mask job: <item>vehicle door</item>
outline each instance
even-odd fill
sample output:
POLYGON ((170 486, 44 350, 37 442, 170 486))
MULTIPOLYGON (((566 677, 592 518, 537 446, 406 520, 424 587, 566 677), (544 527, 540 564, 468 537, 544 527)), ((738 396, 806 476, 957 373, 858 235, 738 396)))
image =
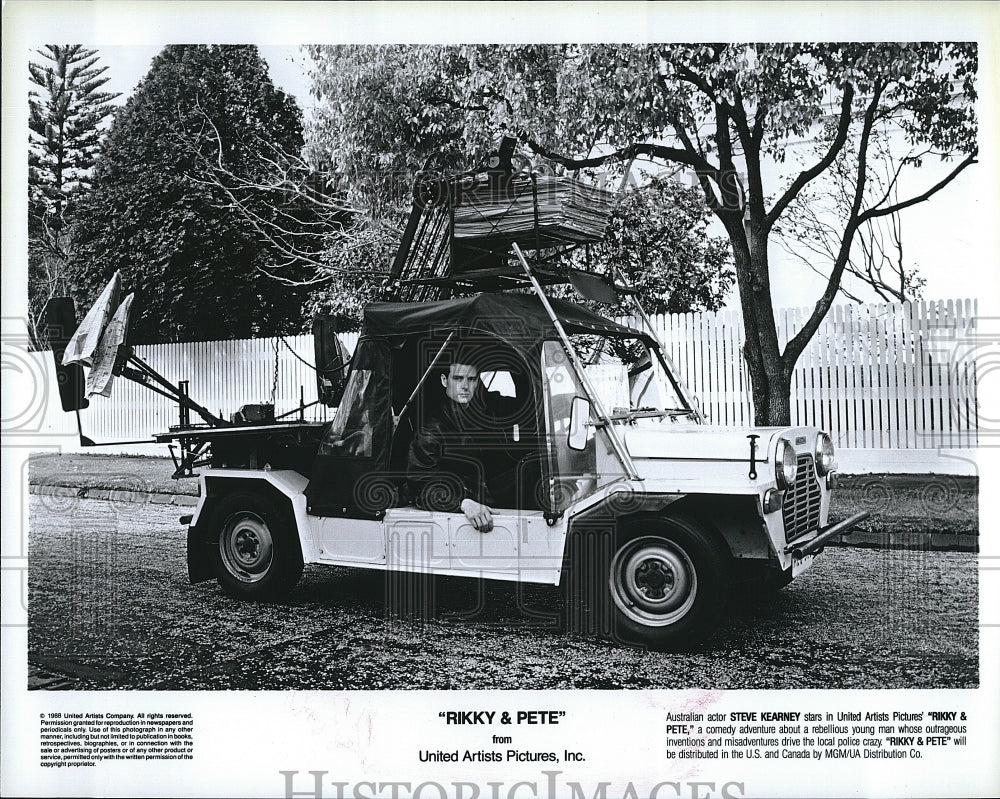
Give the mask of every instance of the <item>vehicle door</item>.
POLYGON ((522 510, 537 507, 538 475, 537 441, 533 432, 534 422, 525 418, 525 409, 533 408, 530 384, 507 368, 484 369, 480 374, 481 385, 479 390, 488 396, 490 434, 481 440, 479 454, 489 473, 487 484, 493 495, 493 529, 487 533, 476 530, 461 513, 449 514, 448 536, 452 570, 462 571, 514 571, 517 566, 522 510))

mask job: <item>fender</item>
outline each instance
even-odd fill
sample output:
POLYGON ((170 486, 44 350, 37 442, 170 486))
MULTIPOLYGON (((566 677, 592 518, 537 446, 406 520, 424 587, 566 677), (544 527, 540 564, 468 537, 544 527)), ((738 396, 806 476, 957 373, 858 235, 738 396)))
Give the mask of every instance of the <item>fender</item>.
POLYGON ((214 577, 214 565, 215 549, 214 542, 208 542, 198 526, 209 518, 214 501, 243 487, 277 493, 289 501, 304 561, 308 563, 317 560, 304 492, 309 480, 297 471, 287 470, 207 469, 199 477, 199 499, 189 524, 187 557, 190 583, 197 583, 214 577))

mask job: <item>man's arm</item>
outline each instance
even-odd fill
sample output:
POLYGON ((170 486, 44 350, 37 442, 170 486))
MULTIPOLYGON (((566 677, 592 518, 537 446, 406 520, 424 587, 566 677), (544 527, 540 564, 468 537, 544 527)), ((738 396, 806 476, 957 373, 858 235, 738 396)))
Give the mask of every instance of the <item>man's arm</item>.
POLYGON ((411 442, 408 454, 407 479, 412 497, 418 507, 447 512, 459 512, 460 504, 465 495, 464 489, 457 487, 458 479, 448 480, 448 475, 442 475, 441 466, 443 447, 443 435, 437 420, 430 420, 416 431, 411 442))
POLYGON ((411 494, 417 506, 429 510, 445 512, 462 512, 473 526, 482 532, 487 532, 492 529, 492 510, 481 502, 481 491, 476 491, 472 479, 459 473, 456 463, 449 463, 444 457, 445 434, 437 420, 430 420, 416 432, 410 446, 408 457, 407 476, 411 494))
POLYGON ((481 532, 490 532, 493 528, 493 513, 490 507, 471 498, 464 498, 461 503, 461 510, 475 529, 481 532))

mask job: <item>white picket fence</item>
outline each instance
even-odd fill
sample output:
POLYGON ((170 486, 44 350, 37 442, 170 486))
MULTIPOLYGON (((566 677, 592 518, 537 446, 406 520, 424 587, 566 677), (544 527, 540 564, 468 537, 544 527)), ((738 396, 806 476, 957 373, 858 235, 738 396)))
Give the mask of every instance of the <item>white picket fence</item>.
MULTIPOLYGON (((815 425, 831 432, 838 447, 908 449, 969 448, 977 446, 975 300, 834 306, 797 363, 792 379, 791 410, 793 423, 815 425)), ((679 372, 712 422, 724 425, 751 424, 753 419, 749 375, 742 354, 744 335, 739 312, 724 311, 655 317, 654 323, 679 372)), ((779 346, 783 346, 805 323, 811 308, 782 309, 778 317, 779 346)))
MULTIPOLYGON (((977 445, 975 300, 834 307, 797 364, 792 387, 792 423, 817 425, 829 431, 838 447, 889 450, 969 449, 977 445)), ((245 403, 274 402, 279 415, 316 399, 312 335, 283 338, 137 346, 135 353, 172 382, 188 379, 191 397, 225 419, 245 403)), ((753 424, 749 376, 742 355, 743 332, 739 312, 725 311, 653 317, 653 321, 672 360, 712 423, 735 426, 753 424)), ((130 381, 119 378, 109 399, 96 396, 82 416, 84 433, 97 442, 142 440, 177 423, 177 406, 130 381)), ((34 353, 51 386, 41 433, 59 439, 64 449, 73 448, 64 437, 76 434, 75 417, 60 411, 50 353, 34 353)), ((779 339, 782 345, 802 326, 810 309, 787 309, 779 313, 779 339)), ((308 420, 328 420, 331 411, 318 404, 304 411, 308 420)), ((347 349, 353 349, 357 334, 344 335, 347 349)), ((131 447, 140 453, 157 450, 131 447)))
MULTIPOLYGON (((244 404, 273 403, 279 415, 315 402, 317 395, 315 372, 312 367, 315 361, 313 335, 300 335, 273 339, 250 339, 135 346, 135 354, 174 385, 186 379, 190 397, 212 413, 227 419, 244 404)), ((90 406, 81 412, 84 433, 96 442, 149 439, 152 432, 162 432, 179 422, 177 404, 130 380, 117 378, 110 397, 90 397, 90 406)), ((76 432, 75 415, 61 412, 50 351, 36 354, 52 382, 44 432, 52 434, 71 434, 76 432)), ((304 410, 305 419, 323 421, 333 418, 331 410, 322 405, 313 405, 304 410)), ((357 340, 357 334, 341 334, 345 345, 351 351, 357 340)), ((190 421, 201 424, 201 419, 192 412, 190 421)))

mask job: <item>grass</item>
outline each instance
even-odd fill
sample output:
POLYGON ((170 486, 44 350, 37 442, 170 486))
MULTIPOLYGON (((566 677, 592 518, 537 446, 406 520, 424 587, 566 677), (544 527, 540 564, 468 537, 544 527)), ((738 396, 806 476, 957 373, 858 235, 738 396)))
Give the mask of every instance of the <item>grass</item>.
POLYGON ((34 485, 57 485, 91 489, 119 489, 138 490, 153 493, 198 495, 198 481, 192 478, 177 480, 171 478, 174 468, 172 460, 164 457, 75 454, 46 454, 32 455, 29 464, 29 482, 34 485))

